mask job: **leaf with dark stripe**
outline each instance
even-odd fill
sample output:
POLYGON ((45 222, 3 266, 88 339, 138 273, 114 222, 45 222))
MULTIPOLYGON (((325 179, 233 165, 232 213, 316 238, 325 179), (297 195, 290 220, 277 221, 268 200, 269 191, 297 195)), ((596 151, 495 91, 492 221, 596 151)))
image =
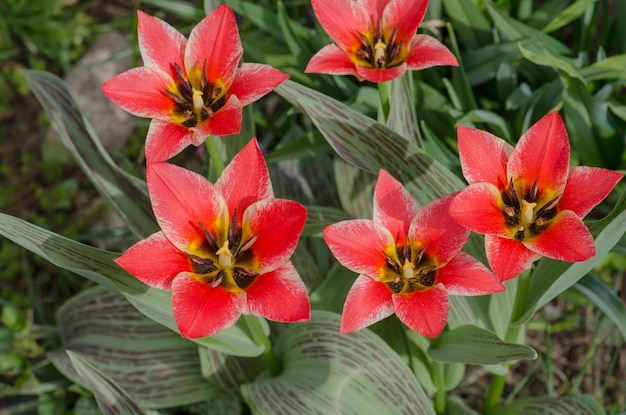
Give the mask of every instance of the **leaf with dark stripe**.
POLYGON ((65 86, 62 80, 48 72, 27 70, 25 74, 26 79, 48 115, 54 129, 64 145, 70 152, 92 183, 111 207, 137 236, 144 237, 158 230, 150 205, 145 182, 138 179, 124 172, 115 165, 99 140, 89 122, 84 116, 65 86))
POLYGON ((388 127, 418 146, 422 148, 422 142, 419 130, 415 109, 415 105, 411 97, 409 83, 410 79, 407 77, 403 77, 391 81, 390 108, 389 116, 387 123, 388 127))
POLYGON ((580 395, 576 396, 567 396, 556 398, 543 397, 537 398, 529 398, 517 400, 511 404, 499 410, 499 415, 603 415, 606 413, 598 402, 591 395, 580 395))
POLYGON ((255 382, 242 386, 242 394, 254 413, 279 415, 338 414, 392 414, 396 415, 435 414, 431 402, 404 361, 379 337, 367 329, 348 334, 339 333, 340 317, 332 312, 314 311, 312 321, 291 326, 279 338, 276 351, 283 363, 283 371, 276 377, 259 377, 255 382))

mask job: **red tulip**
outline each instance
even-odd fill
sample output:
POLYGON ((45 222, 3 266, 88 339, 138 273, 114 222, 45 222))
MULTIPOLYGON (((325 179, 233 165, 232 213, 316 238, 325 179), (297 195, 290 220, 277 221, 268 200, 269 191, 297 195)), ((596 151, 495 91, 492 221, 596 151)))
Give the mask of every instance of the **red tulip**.
POLYGON ((305 222, 306 209, 298 202, 274 198, 267 166, 255 138, 230 162, 214 186, 200 175, 168 163, 159 162, 148 165, 147 182, 154 213, 162 230, 137 243, 115 261, 137 278, 149 286, 172 291, 172 303, 174 318, 183 337, 194 338, 208 336, 233 325, 242 313, 255 315, 282 322, 304 321, 310 319, 310 307, 306 288, 289 259, 294 251, 305 222))
POLYGON ((433 37, 415 33, 424 18, 429 0, 312 0, 312 7, 319 22, 335 43, 324 47, 313 57, 305 69, 306 73, 321 73, 337 75, 355 75, 360 81, 385 82, 402 76, 406 70, 419 70, 440 65, 458 66, 457 59, 446 47, 433 37))
POLYGON ((429 337, 435 337, 441 333, 446 323, 448 312, 448 295, 481 295, 505 290, 495 276, 482 264, 461 250, 469 237, 469 231, 454 222, 447 212, 453 195, 432 202, 420 209, 402 185, 385 171, 381 169, 374 193, 374 220, 359 219, 343 221, 329 226, 324 230, 324 238, 332 252, 342 265, 360 274, 349 292, 344 306, 340 332, 345 333, 361 329, 395 313, 401 321, 413 330, 429 337))
POLYGON ((458 127, 458 141, 462 171, 469 184, 451 203, 450 213, 457 222, 471 230, 485 235, 487 257, 493 271, 503 282, 512 279, 531 266, 533 262, 543 256, 565 261, 575 262, 588 260, 595 255, 595 244, 592 236, 581 219, 607 196, 623 175, 607 169, 587 167, 570 167, 570 148, 566 127, 557 112, 544 116, 524 134, 514 148, 499 138, 487 132, 462 126, 458 127))
POLYGON ((267 65, 245 63, 238 67, 243 51, 234 14, 227 5, 218 7, 192 30, 188 42, 185 37, 166 22, 138 11, 138 31, 139 47, 145 66, 133 69, 116 76, 103 84, 103 91, 106 96, 122 108, 138 116, 152 118, 146 141, 146 158, 148 163, 167 160, 191 144, 198 146, 210 135, 220 136, 239 133, 242 125, 242 107, 259 99, 287 79, 288 75, 267 65))

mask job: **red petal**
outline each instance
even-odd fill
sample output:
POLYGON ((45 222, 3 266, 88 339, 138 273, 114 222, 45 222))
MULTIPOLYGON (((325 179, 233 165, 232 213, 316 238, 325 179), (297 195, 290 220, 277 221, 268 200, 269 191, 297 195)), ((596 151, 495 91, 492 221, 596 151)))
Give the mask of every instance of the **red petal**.
POLYGON ((399 319, 412 330, 430 338, 438 336, 444 329, 447 319, 449 309, 447 292, 443 285, 440 284, 424 291, 415 291, 409 294, 403 295, 393 295, 392 298, 396 314, 399 319))
POLYGON ((282 72, 268 65, 244 63, 237 72, 234 80, 228 91, 228 93, 237 97, 242 106, 252 103, 273 90, 279 85, 289 78, 289 75, 282 72))
POLYGON ((220 178, 216 181, 215 185, 218 190, 224 197, 231 215, 237 211, 241 220, 243 213, 251 204, 264 199, 273 197, 272 187, 269 174, 265 160, 255 137, 250 142, 239 151, 232 160, 225 168, 220 178))
POLYGON ((424 208, 419 211, 411 224, 409 232, 409 239, 415 241, 419 241, 425 246, 427 246, 427 254, 435 257, 438 264, 442 265, 446 263, 456 256, 468 240, 470 234, 469 230, 463 227, 453 220, 449 213, 449 207, 456 194, 452 194, 427 204, 424 208))
MULTIPOLYGON (((241 131, 242 119, 242 106, 237 97, 233 95, 231 95, 225 105, 210 118, 206 121, 198 126, 195 130, 204 133, 198 137, 211 135, 218 136, 237 134, 241 131)), ((196 145, 198 145, 205 141, 203 140, 196 145)))
POLYGON ((447 265, 437 271, 437 282, 442 283, 445 287, 450 295, 461 295, 468 296, 489 294, 506 290, 501 284, 498 278, 481 263, 471 256, 461 251, 457 256, 450 261, 447 265))
POLYGON ((570 210, 577 214, 581 218, 585 216, 610 193, 615 186, 622 178, 623 174, 610 170, 599 168, 581 166, 579 167, 571 167, 567 184, 558 205, 561 210, 570 210))
POLYGON ((383 28, 392 30, 397 27, 396 39, 406 45, 410 43, 423 19, 428 6, 428 0, 394 0, 386 2, 387 4, 382 15, 383 28))
POLYGON ((284 264, 292 255, 296 247, 306 219, 306 209, 299 203, 295 201, 271 198, 259 201, 249 206, 243 214, 242 227, 243 232, 242 241, 254 235, 259 235, 251 248, 252 253, 259 262, 260 271, 264 273, 275 270, 284 264))
POLYGON ((246 289, 247 297, 247 314, 257 315, 274 321, 285 322, 294 322, 310 320, 310 307, 307 290, 298 273, 290 261, 272 272, 262 274, 246 289))
POLYGON ((406 237, 411 223, 418 211, 418 206, 408 191, 403 187, 401 183, 384 170, 380 169, 378 179, 374 191, 374 205, 373 220, 388 229, 396 241, 402 242, 406 237))
POLYGON ((357 79, 361 81, 365 80, 376 83, 386 82, 401 77, 405 72, 407 68, 406 62, 404 63, 389 69, 373 69, 362 66, 357 65, 355 66, 357 79))
POLYGON ((184 70, 183 56, 187 40, 183 35, 170 25, 162 20, 147 14, 140 10, 138 12, 138 37, 139 49, 145 66, 152 67, 156 67, 167 73, 174 79, 176 78, 175 64, 184 70))
POLYGON ((352 0, 312 0, 311 3, 314 12, 320 24, 332 39, 344 50, 350 50, 361 44, 357 31, 365 35, 370 29, 370 18, 362 3, 352 0))
POLYGON ((505 230, 505 222, 504 217, 498 205, 501 196, 499 190, 493 185, 489 183, 484 182, 471 184, 455 196, 450 205, 449 212, 455 221, 465 227, 478 233, 499 235, 504 237, 508 237, 505 230))
POLYGON ((213 82, 221 80, 227 89, 230 85, 234 78, 240 58, 244 54, 234 14, 228 5, 223 5, 218 7, 201 21, 191 32, 185 53, 185 66, 188 72, 193 68, 201 69, 205 68, 208 81, 213 82))
POLYGON ((502 283, 516 277, 524 271, 530 268, 533 262, 540 258, 540 255, 528 249, 524 244, 514 240, 490 235, 485 235, 485 247, 488 261, 493 272, 499 278, 502 283))
POLYGON ((595 255, 595 244, 591 234, 580 218, 573 211, 561 211, 553 220, 553 222, 531 242, 525 243, 528 248, 542 255, 563 261, 578 262, 587 260, 591 258, 595 255))
POLYGON ((459 126, 457 130, 459 154, 462 170, 464 176, 470 184, 478 182, 488 182, 500 188, 504 187, 508 184, 507 171, 507 165, 509 157, 513 150, 513 147, 500 138, 486 131, 462 126, 459 126))
POLYGON ((368 275, 377 278, 380 268, 387 262, 383 252, 391 246, 395 246, 395 242, 388 230, 372 221, 363 219, 356 219, 339 222, 326 227, 323 232, 324 239, 333 254, 343 266, 355 272, 368 275))
POLYGON ((356 280, 348 294, 343 308, 340 332, 346 333, 362 329, 391 315, 394 311, 392 300, 392 293, 388 287, 383 283, 378 282, 369 277, 361 274, 356 280))
POLYGON ((209 181, 200 175, 180 167, 167 163, 157 162, 149 165, 146 172, 148 188, 153 208, 157 221, 167 238, 180 250, 186 252, 197 247, 196 245, 205 241, 205 235, 200 223, 218 239, 220 235, 219 229, 223 229, 228 221, 228 213, 226 204, 222 196, 209 181))
POLYGON ((145 143, 145 153, 147 165, 154 162, 165 161, 173 157, 181 152, 185 148, 191 144, 191 138, 194 134, 190 129, 168 122, 154 119, 150 124, 145 143))
POLYGON ((144 283, 152 287, 166 290, 170 290, 172 281, 180 272, 191 272, 192 268, 187 255, 182 252, 178 249, 168 240, 167 240, 162 232, 158 232, 145 239, 138 242, 132 246, 121 256, 114 261, 135 277, 144 283))
POLYGON ((319 73, 335 75, 353 75, 357 76, 355 65, 351 60, 348 54, 335 45, 331 44, 325 46, 312 57, 305 68, 305 73, 319 73))
POLYGON ((458 62, 454 54, 444 45, 434 38, 429 36, 420 34, 415 36, 408 56, 405 61, 409 70, 420 70, 436 66, 458 66, 458 62))
POLYGON ((192 274, 184 273, 173 280, 172 287, 172 305, 174 318, 183 337, 190 338, 198 338, 212 335, 235 324, 245 306, 246 297, 244 293, 238 294, 226 290, 220 286, 212 288, 210 284, 204 283, 195 279, 192 274))
POLYGON ((569 171, 570 149, 568 137, 563 121, 556 111, 545 116, 527 130, 525 134, 521 137, 509 159, 508 174, 515 179, 520 179, 525 181, 529 188, 536 179, 539 192, 543 189, 550 189, 559 194, 565 187, 569 171))
POLYGON ((174 83, 168 74, 156 68, 140 67, 129 70, 116 76, 105 82, 102 86, 102 90, 105 96, 125 110, 137 116, 166 120, 170 120, 170 110, 174 107, 174 103, 164 92, 174 83))

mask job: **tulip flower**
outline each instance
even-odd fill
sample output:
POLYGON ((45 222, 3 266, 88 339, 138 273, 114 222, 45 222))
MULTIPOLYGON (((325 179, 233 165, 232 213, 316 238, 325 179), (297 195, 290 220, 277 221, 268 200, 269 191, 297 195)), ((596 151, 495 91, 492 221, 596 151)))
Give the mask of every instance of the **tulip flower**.
POLYGON ((471 230, 485 235, 485 244, 488 261, 495 274, 503 281, 510 280, 531 267, 532 263, 543 256, 565 261, 575 262, 588 260, 595 255, 595 244, 592 236, 581 219, 607 196, 623 175, 606 169, 580 166, 570 167, 570 148, 566 127, 557 112, 544 116, 524 134, 514 148, 501 139, 487 132, 462 126, 458 127, 458 142, 462 171, 469 184, 451 203, 450 213, 457 222, 471 230))
POLYGON ((259 99, 287 79, 288 75, 267 65, 245 63, 237 67, 243 52, 234 14, 228 6, 222 4, 202 20, 191 32, 188 40, 166 22, 138 10, 138 30, 139 48, 144 64, 114 77, 103 84, 103 93, 119 106, 135 115, 153 119, 148 130, 145 150, 147 162, 164 161, 174 156, 191 144, 198 146, 202 144, 208 135, 220 136, 240 133, 242 123, 242 107, 259 99))
POLYGON ((310 317, 310 307, 306 288, 289 259, 294 251, 305 222, 306 209, 298 202, 274 198, 268 170, 257 143, 254 138, 231 162, 214 185, 198 174, 165 162, 152 163, 147 169, 147 184, 154 212, 161 230, 129 248, 116 262, 148 286, 172 291, 172 305, 174 318, 183 337, 194 338, 209 336, 233 325, 242 313, 260 316, 279 322, 307 321, 310 317))
POLYGON ((337 75, 355 75, 359 81, 366 80, 377 83, 392 80, 403 75, 406 70, 419 70, 440 65, 458 66, 458 61, 448 49, 436 39, 416 32, 424 17, 428 4, 427 0, 311 0, 313 10, 320 24, 335 43, 324 47, 312 58, 305 69, 306 73, 321 73, 337 75))
POLYGON ((343 221, 329 226, 323 232, 324 238, 333 254, 343 266, 360 274, 348 294, 343 310, 340 331, 345 333, 361 329, 395 313, 399 319, 411 329, 429 337, 435 337, 441 333, 447 321, 448 309, 448 295, 481 295, 505 290, 498 280, 485 266, 469 255, 460 251, 469 238, 469 231, 455 223, 447 212, 453 195, 432 202, 420 209, 405 188, 384 170, 380 170, 374 193, 374 211, 373 220, 361 219, 343 221))

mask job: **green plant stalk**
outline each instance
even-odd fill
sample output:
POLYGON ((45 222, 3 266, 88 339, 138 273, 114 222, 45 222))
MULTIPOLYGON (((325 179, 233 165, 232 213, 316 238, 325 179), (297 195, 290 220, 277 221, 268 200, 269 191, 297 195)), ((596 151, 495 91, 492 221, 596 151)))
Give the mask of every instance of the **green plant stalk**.
POLYGON ((390 99, 388 90, 389 82, 378 82, 378 88, 380 100, 380 108, 382 111, 382 120, 385 124, 389 115, 390 107, 390 99))
POLYGON ((439 414, 445 414, 446 399, 445 382, 445 378, 444 363, 433 361, 433 378, 436 389, 434 400, 435 411, 439 414))
MULTIPOLYGON (((513 309, 510 318, 510 322, 515 321, 524 314, 526 305, 529 288, 529 284, 531 272, 529 270, 521 274, 518 278, 518 285, 513 309)), ((483 415, 489 415, 495 414, 498 404, 506 383, 506 375, 498 375, 493 377, 490 387, 483 409, 483 415)), ((523 325, 515 326, 509 324, 504 340, 507 342, 516 342, 523 325)))
POLYGON ((221 158, 221 156, 215 142, 215 138, 212 136, 208 136, 205 141, 205 145, 207 149, 212 162, 212 165, 216 175, 215 177, 218 178, 220 177, 224 169, 224 164, 221 158))
POLYGON ((243 315, 244 320, 250 332, 252 339, 256 344, 264 347, 263 357, 266 363, 267 368, 271 376, 276 376, 281 372, 282 368, 280 362, 277 357, 268 336, 266 336, 261 325, 258 317, 251 315, 243 315))

